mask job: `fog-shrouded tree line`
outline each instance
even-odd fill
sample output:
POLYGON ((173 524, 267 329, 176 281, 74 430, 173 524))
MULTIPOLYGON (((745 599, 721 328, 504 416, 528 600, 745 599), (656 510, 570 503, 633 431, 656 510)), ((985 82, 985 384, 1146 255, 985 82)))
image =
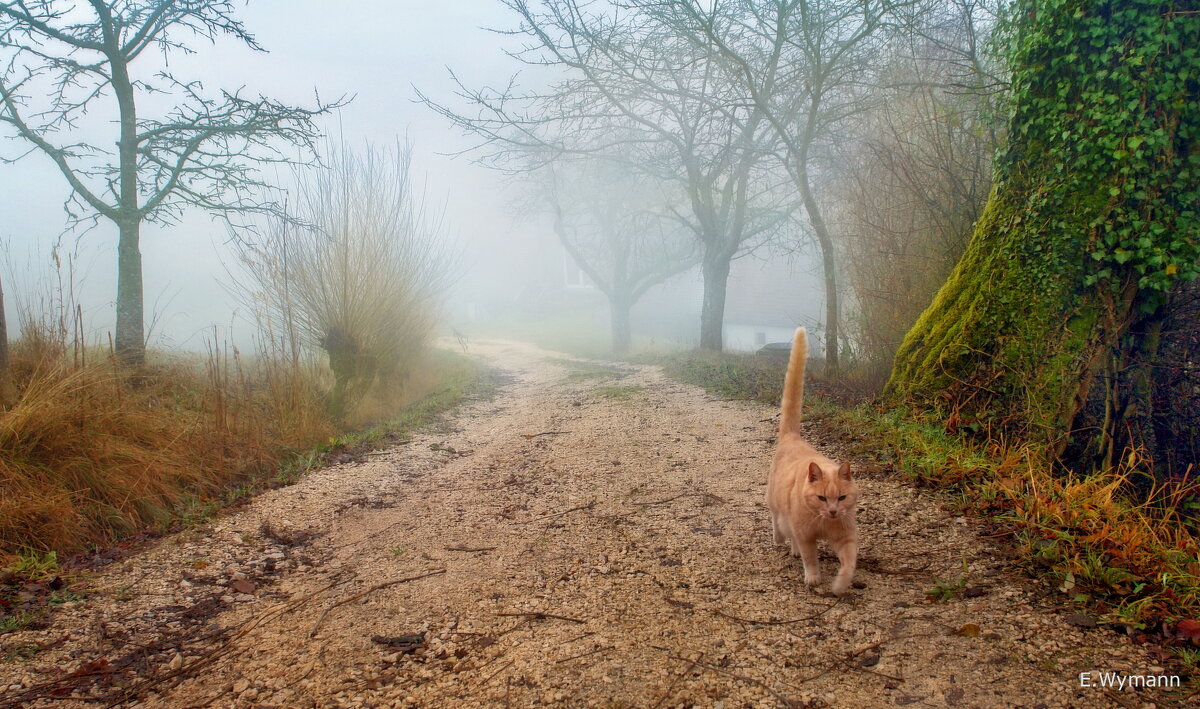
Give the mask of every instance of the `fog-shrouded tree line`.
POLYGON ((717 2, 637 0, 607 3, 572 0, 502 0, 514 13, 524 45, 510 57, 547 80, 525 87, 515 80, 501 89, 460 86, 455 101, 421 95, 424 101, 480 141, 474 154, 481 163, 519 176, 555 162, 616 164, 629 180, 662 184, 660 211, 671 215, 691 233, 696 252, 678 259, 697 258, 704 283, 698 342, 703 349, 721 350, 726 287, 732 259, 764 247, 777 255, 815 244, 825 293, 824 358, 829 372, 836 372, 845 351, 885 368, 902 334, 960 254, 987 189, 1003 70, 988 47, 999 4, 959 0, 920 3, 871 0, 717 2), (912 253, 909 273, 926 273, 896 299, 884 339, 843 327, 849 313, 864 326, 886 299, 878 270, 888 271, 880 240, 890 234, 912 253), (898 227, 901 210, 910 223, 898 227), (937 232, 927 237, 925 223, 937 232))
MULTIPOLYGON (((558 165, 613 165, 615 193, 657 182, 660 204, 636 207, 676 218, 695 246, 676 255, 680 268, 695 258, 703 278, 699 346, 718 351, 730 261, 754 248, 779 253, 815 244, 825 293, 824 356, 827 374, 848 366, 886 386, 886 395, 946 415, 949 428, 1017 438, 1104 467, 1123 459, 1195 461, 1196 426, 1175 421, 1194 418, 1195 391, 1178 400, 1194 376, 1195 329, 1187 324, 1197 263, 1197 95, 1200 13, 1192 0, 1097 2, 1063 0, 501 0, 513 12, 514 80, 499 89, 460 85, 456 97, 420 96, 427 105, 479 140, 472 154, 483 164, 521 177, 558 165), (523 85, 521 68, 535 78, 523 85)), ((627 240, 592 241, 608 253, 581 253, 569 212, 608 211, 603 193, 590 189, 556 205, 556 229, 566 248, 587 271, 630 254, 627 240)), ((614 326, 614 350, 628 347, 628 336, 614 326)), ((616 312, 628 306, 603 285, 616 312)), ((643 239, 659 239, 654 227, 641 226, 643 239)), ((675 272, 664 268, 646 271, 648 279, 675 272)))

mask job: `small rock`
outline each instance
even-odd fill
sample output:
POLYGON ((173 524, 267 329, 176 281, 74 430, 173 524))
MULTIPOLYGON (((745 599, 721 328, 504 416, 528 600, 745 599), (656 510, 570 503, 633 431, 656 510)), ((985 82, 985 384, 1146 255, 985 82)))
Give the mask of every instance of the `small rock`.
POLYGON ((1093 628, 1097 627, 1097 623, 1095 619, 1083 613, 1075 613, 1065 617, 1065 622, 1069 625, 1081 628, 1093 628))
POLYGON ((245 692, 250 688, 250 682, 245 679, 240 679, 233 684, 232 691, 235 695, 240 695, 245 692))
POLYGON ((178 670, 183 664, 183 657, 180 653, 176 653, 169 663, 168 667, 171 671, 178 670))

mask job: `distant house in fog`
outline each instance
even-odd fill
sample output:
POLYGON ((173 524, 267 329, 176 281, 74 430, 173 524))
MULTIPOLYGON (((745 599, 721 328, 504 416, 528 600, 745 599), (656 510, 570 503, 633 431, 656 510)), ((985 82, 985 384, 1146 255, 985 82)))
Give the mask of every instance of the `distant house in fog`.
POLYGON ((806 265, 781 256, 768 261, 746 258, 733 261, 728 285, 723 333, 725 349, 733 351, 755 351, 771 342, 790 342, 797 326, 808 327, 812 344, 819 343, 824 312, 824 295, 821 279, 806 265))

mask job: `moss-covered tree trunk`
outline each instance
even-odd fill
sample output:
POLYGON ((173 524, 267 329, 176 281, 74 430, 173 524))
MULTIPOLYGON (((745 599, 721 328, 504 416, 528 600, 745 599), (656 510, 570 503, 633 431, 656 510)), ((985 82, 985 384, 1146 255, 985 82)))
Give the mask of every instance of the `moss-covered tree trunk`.
MULTIPOLYGON (((1013 76, 1013 108, 1006 147, 997 160, 995 186, 962 260, 900 346, 888 388, 889 393, 1048 447, 1052 453, 1062 451, 1088 390, 1097 382, 1112 381, 1153 344, 1155 318, 1172 287, 1196 276, 1200 220, 1200 145, 1197 141, 1200 106, 1200 0, 1017 0, 1012 9, 1009 58, 1013 76)), ((1125 389, 1134 393, 1140 379, 1134 375, 1125 389)))

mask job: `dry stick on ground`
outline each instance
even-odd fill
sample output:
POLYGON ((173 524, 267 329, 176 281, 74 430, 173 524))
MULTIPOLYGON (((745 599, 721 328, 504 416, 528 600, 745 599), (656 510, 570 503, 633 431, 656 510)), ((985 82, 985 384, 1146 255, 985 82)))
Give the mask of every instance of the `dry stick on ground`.
POLYGON ((743 618, 714 609, 712 611, 715 615, 739 622, 760 625, 786 625, 815 619, 823 615, 841 602, 841 598, 839 598, 816 614, 802 618, 778 621, 772 620, 759 620, 743 618))
MULTIPOLYGON (((675 677, 651 709, 658 709, 671 695, 675 687, 690 669, 675 674, 675 677)), ((698 661, 704 657, 705 654, 702 650, 696 659, 698 661)))
POLYGON ((359 599, 371 593, 388 587, 445 573, 447 569, 443 568, 414 576, 396 579, 378 584, 350 597, 335 602, 328 606, 320 615, 308 633, 308 637, 314 637, 323 621, 333 609, 359 599))
POLYGON ((481 689, 496 676, 514 664, 516 660, 510 660, 486 678, 478 685, 477 684, 476 689, 481 689))
POLYGON ((533 620, 548 619, 557 619, 579 624, 584 624, 588 621, 563 616, 540 612, 503 612, 496 615, 503 617, 525 617, 533 620))
POLYGON ((459 552, 483 552, 495 550, 497 547, 494 546, 484 547, 448 546, 444 550, 459 552))
POLYGON ((773 696, 785 707, 789 709, 794 709, 797 705, 760 680, 704 663, 673 654, 668 649, 652 645, 650 647, 663 652, 672 659, 689 663, 693 666, 699 667, 760 686, 773 696))
POLYGON ((533 434, 521 434, 525 439, 530 439, 541 436, 550 435, 557 435, 573 433, 570 431, 546 431, 533 434))
POLYGON ((869 572, 890 575, 923 575, 932 563, 932 560, 919 567, 915 568, 905 567, 898 569, 889 569, 882 567, 878 561, 870 558, 858 559, 858 568, 869 572))
POLYGON ((683 493, 661 500, 644 502, 634 501, 631 503, 638 506, 653 506, 667 503, 683 497, 693 496, 711 499, 718 503, 725 503, 726 500, 711 493, 703 492, 691 492, 687 493, 683 493))
POLYGON ((603 652, 607 652, 615 649, 615 646, 606 646, 604 647, 599 647, 587 652, 570 657, 561 659, 555 661, 556 664, 560 664, 592 655, 603 652))
MULTIPOLYGON (((817 679, 828 673, 831 669, 847 663, 860 654, 877 649, 889 642, 897 640, 925 637, 943 637, 938 633, 914 633, 886 639, 857 649, 848 653, 829 664, 816 674, 801 680, 797 684, 803 684, 817 679)), ((894 678, 888 677, 903 682, 903 678, 894 678)))
POLYGON ((561 512, 551 514, 533 518, 520 522, 516 522, 516 524, 527 524, 542 520, 548 519, 565 515, 574 512, 593 508, 597 503, 593 501, 583 505, 577 506, 561 512))

